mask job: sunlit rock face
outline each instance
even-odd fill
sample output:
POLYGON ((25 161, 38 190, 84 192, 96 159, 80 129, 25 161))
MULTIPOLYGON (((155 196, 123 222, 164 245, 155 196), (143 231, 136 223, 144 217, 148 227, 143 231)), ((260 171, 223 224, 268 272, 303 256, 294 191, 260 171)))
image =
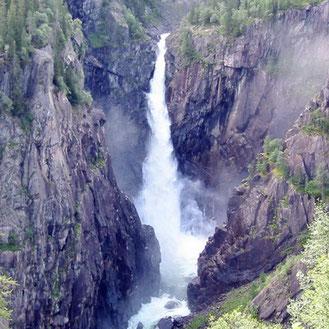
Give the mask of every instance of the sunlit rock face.
POLYGON ((321 88, 325 80, 328 67, 328 47, 329 35, 327 27, 329 12, 329 6, 327 2, 316 6, 309 6, 300 10, 289 10, 269 22, 257 21, 250 26, 244 35, 235 39, 223 37, 211 28, 195 32, 193 37, 194 47, 201 60, 188 65, 179 50, 180 38, 179 32, 169 37, 167 59, 167 101, 172 123, 172 138, 180 170, 185 174, 202 179, 208 187, 213 188, 215 195, 209 195, 208 201, 205 202, 209 218, 215 217, 219 222, 223 220, 228 198, 232 190, 245 175, 247 166, 259 152, 265 135, 282 138, 303 110, 305 105, 321 88))

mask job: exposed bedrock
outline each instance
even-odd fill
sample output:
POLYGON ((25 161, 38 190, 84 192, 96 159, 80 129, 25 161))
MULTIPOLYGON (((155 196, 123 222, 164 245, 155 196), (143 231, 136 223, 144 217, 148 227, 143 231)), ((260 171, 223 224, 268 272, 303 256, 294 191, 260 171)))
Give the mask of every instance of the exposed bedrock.
MULTIPOLYGON (((0 229, 1 235, 0 267, 19 282, 12 299, 13 328, 95 328, 126 329, 128 319, 150 295, 157 295, 160 278, 159 267, 160 257, 159 246, 151 226, 142 226, 134 205, 117 187, 104 137, 105 116, 102 112, 86 105, 77 105, 72 107, 65 94, 53 85, 54 67, 53 48, 49 44, 45 49, 37 50, 23 71, 23 94, 27 109, 33 117, 32 124, 23 130, 20 120, 2 110, 0 117, 0 144, 1 148, 0 169, 0 229)), ((76 68, 82 66, 69 40, 63 53, 66 64, 76 68)), ((2 65, 0 69, 0 90, 8 93, 8 77, 11 67, 2 65)), ((80 44, 82 40, 72 40, 80 44)))
POLYGON ((109 2, 90 0, 79 1, 73 0, 67 0, 73 16, 82 19, 84 33, 88 40, 89 46, 85 59, 84 68, 86 79, 86 85, 93 95, 95 106, 103 110, 107 118, 106 131, 106 138, 110 148, 114 171, 120 188, 131 197, 135 197, 141 187, 142 181, 142 164, 146 156, 148 139, 150 130, 147 120, 147 105, 146 94, 149 90, 149 83, 153 74, 156 57, 157 42, 161 33, 168 32, 179 25, 180 21, 191 5, 192 1, 182 0, 174 1, 160 0, 154 1, 156 9, 145 6, 145 16, 151 16, 156 12, 157 18, 154 22, 144 23, 144 36, 140 37, 133 36, 126 21, 125 4, 129 9, 134 2, 123 0, 117 0, 109 2))
POLYGON ((202 179, 206 186, 214 190, 208 200, 208 217, 214 217, 221 222, 225 216, 220 209, 225 209, 232 190, 245 175, 247 166, 259 152, 264 138, 267 134, 273 137, 283 137, 289 128, 303 110, 305 105, 323 85, 329 65, 328 43, 329 39, 328 21, 329 17, 329 4, 326 2, 316 6, 308 6, 301 10, 291 9, 268 22, 257 21, 251 25, 243 36, 234 39, 222 36, 213 29, 205 29, 193 28, 193 41, 197 60, 187 65, 186 58, 180 53, 180 32, 173 34, 168 40, 167 67, 167 101, 172 122, 172 138, 180 170, 185 174, 194 178, 202 179))
MULTIPOLYGON (((250 181, 244 181, 243 185, 235 189, 228 203, 227 216, 227 225, 221 229, 217 229, 215 234, 208 242, 198 261, 198 276, 188 287, 189 304, 194 311, 203 309, 215 301, 223 294, 231 289, 252 281, 258 277, 260 273, 269 271, 286 258, 287 254, 298 251, 303 234, 307 230, 307 226, 313 218, 314 198, 307 194, 298 187, 315 178, 321 166, 327 173, 329 169, 329 161, 328 156, 329 148, 328 139, 326 133, 308 134, 302 128, 308 123, 315 112, 328 117, 329 93, 329 84, 328 82, 319 95, 313 99, 299 119, 288 132, 282 148, 290 174, 289 180, 279 175, 273 167, 267 167, 267 174, 262 176, 258 173, 252 175, 250 181)), ((261 319, 283 321, 288 317, 285 308, 289 298, 299 292, 296 277, 291 276, 291 282, 283 282, 272 289, 278 297, 283 290, 281 309, 276 298, 270 299, 271 303, 262 303, 264 296, 259 296, 255 302, 259 307, 261 319), (289 293, 285 293, 287 285, 289 293)))

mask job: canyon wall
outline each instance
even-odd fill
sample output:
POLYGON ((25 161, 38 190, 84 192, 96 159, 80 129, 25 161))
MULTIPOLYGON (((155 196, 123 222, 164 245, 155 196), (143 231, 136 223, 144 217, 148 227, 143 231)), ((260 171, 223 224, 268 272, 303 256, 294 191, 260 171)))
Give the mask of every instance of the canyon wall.
MULTIPOLYGON (((125 194, 121 192, 116 183, 104 134, 105 116, 101 111, 86 104, 70 104, 67 94, 54 85, 54 62, 56 58, 54 45, 51 40, 46 47, 35 50, 22 73, 22 95, 28 121, 13 115, 3 107, 0 119, 0 193, 1 269, 14 278, 20 284, 14 291, 11 303, 13 311, 13 328, 126 328, 129 317, 137 311, 140 305, 158 292, 160 277, 159 269, 160 257, 159 245, 151 227, 142 225, 134 206, 125 194)), ((71 67, 73 75, 82 70, 82 58, 79 51, 83 45, 83 41, 76 33, 66 42, 62 60, 66 67, 71 67)), ((10 103, 3 93, 9 95, 11 67, 2 62, 0 70, 0 86, 2 102, 10 103)))
POLYGON ((183 27, 169 38, 167 58, 167 102, 172 121, 172 138, 180 169, 183 174, 202 180, 208 189, 213 191, 204 203, 209 218, 216 218, 217 222, 223 222, 228 199, 233 189, 247 174, 247 166, 258 154, 265 136, 282 138, 302 111, 305 105, 323 85, 329 67, 327 46, 329 39, 328 23, 329 15, 329 3, 325 2, 316 6, 308 6, 302 9, 290 9, 267 22, 259 20, 250 25, 243 35, 237 38, 221 36, 214 27, 183 27), (183 54, 182 45, 188 43, 193 56, 192 61, 183 54))

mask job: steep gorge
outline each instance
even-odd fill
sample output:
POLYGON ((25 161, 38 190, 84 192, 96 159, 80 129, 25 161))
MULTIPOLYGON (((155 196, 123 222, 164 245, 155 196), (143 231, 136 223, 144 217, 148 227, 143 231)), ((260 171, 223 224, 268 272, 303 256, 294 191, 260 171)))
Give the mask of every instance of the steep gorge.
MULTIPOLYGON (((160 261, 159 245, 151 227, 142 224, 133 204, 122 190, 132 198, 136 196, 142 185, 142 164, 145 159, 149 131, 146 96, 153 73, 159 32, 176 27, 189 5, 187 0, 174 3, 160 0, 157 7, 146 1, 142 9, 134 7, 131 1, 67 0, 72 17, 81 19, 84 36, 89 48, 83 57, 84 42, 81 34, 73 33, 63 51, 62 61, 76 72, 85 71, 85 86, 93 95, 95 106, 70 104, 70 96, 59 90, 54 81, 55 46, 52 37, 47 46, 36 50, 23 72, 23 97, 33 118, 28 128, 6 110, 0 112, 0 195, 1 267, 20 283, 12 298, 14 328, 108 328, 125 329, 129 319, 149 297, 157 295, 160 281, 159 265, 160 261), (144 20, 144 12, 152 16, 157 9, 164 13, 157 23, 144 20)), ((228 38, 218 34, 216 30, 192 27, 191 38, 195 59, 189 62, 181 51, 181 33, 176 31, 169 39, 167 58, 167 102, 172 122, 171 133, 181 174, 204 183, 189 186, 208 219, 220 225, 224 222, 227 204, 227 225, 217 230, 200 256, 198 277, 188 286, 189 307, 194 311, 204 310, 230 290, 255 279, 263 272, 269 272, 290 253, 298 252, 300 235, 312 219, 314 198, 305 191, 305 184, 315 179, 320 165, 328 171, 328 144, 325 135, 306 134, 302 128, 310 121, 317 110, 328 116, 328 83, 295 125, 294 121, 303 111, 305 104, 323 85, 329 66, 328 38, 329 4, 325 2, 319 5, 289 10, 268 22, 256 21, 239 38, 228 38), (272 164, 266 162, 266 173, 257 171, 254 165, 248 181, 233 191, 247 173, 247 167, 257 156, 262 147, 265 136, 284 137, 291 126, 286 139, 280 147, 288 166, 290 179, 284 179, 272 164), (303 192, 298 189, 291 181, 293 177, 304 182, 303 192)), ((256 301, 261 319, 285 322, 287 298, 280 299, 281 309, 263 292, 256 301)), ((0 91, 8 95, 10 66, 0 62, 0 91)), ((299 288, 295 286, 289 297, 294 297, 299 288)))

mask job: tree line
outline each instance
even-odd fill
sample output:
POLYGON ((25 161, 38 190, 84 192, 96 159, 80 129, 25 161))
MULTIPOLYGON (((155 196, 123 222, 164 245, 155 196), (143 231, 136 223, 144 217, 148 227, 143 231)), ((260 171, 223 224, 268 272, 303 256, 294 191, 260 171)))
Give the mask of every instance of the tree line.
POLYGON ((271 18, 281 11, 283 11, 289 8, 297 8, 309 4, 321 3, 324 0, 207 0, 206 2, 192 7, 187 17, 188 24, 207 26, 212 25, 218 25, 219 31, 223 34, 237 36, 243 33, 248 25, 256 18, 263 19, 267 19, 271 18))

